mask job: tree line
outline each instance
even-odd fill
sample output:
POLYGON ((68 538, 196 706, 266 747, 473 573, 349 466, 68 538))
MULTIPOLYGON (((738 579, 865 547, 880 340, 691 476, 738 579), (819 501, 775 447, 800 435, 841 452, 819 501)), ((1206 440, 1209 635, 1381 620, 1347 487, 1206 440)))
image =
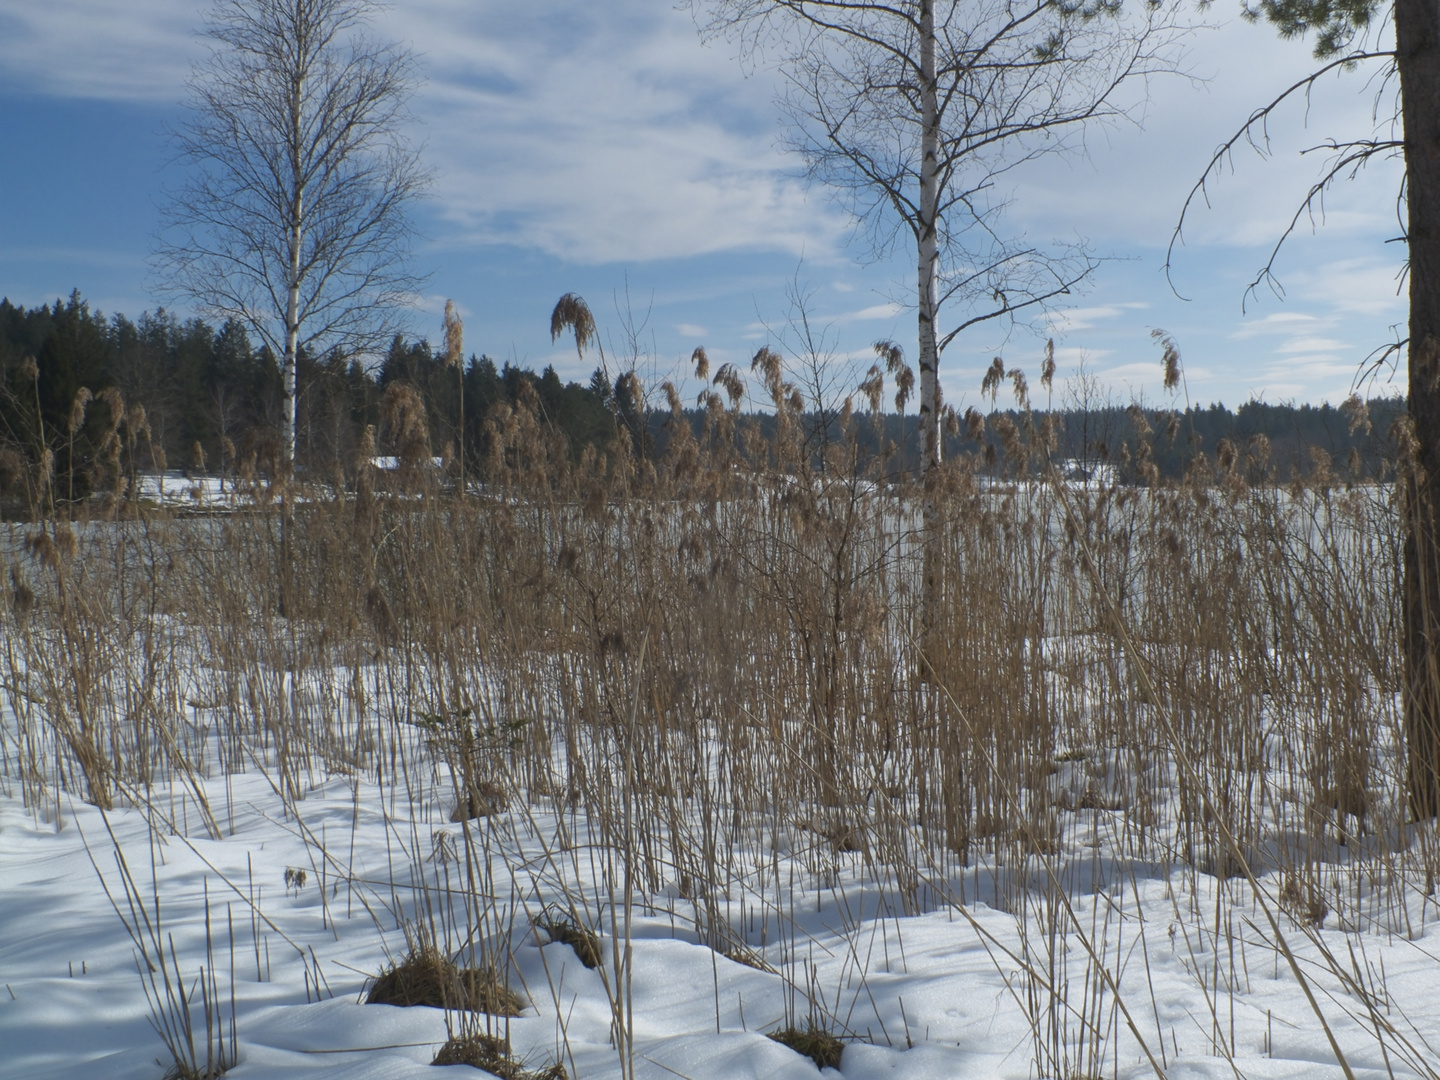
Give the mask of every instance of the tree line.
MULTIPOLYGON (((0 298, 0 495, 12 511, 22 511, 40 487, 57 502, 112 489, 135 471, 183 470, 193 473, 277 477, 284 461, 284 393, 281 362, 269 345, 255 345, 244 327, 232 319, 217 327, 197 318, 182 320, 162 309, 132 319, 98 312, 76 290, 68 299, 27 309, 0 298)), ((406 386, 425 404, 425 440, 435 457, 452 457, 463 444, 467 461, 482 462, 486 443, 485 422, 493 406, 531 400, 578 452, 590 444, 607 445, 617 429, 613 390, 599 374, 588 386, 563 382, 551 366, 540 372, 473 354, 463 368, 464 432, 460 432, 460 388, 455 371, 427 341, 410 341, 397 334, 379 364, 367 366, 336 351, 316 356, 302 349, 297 356, 296 467, 312 476, 353 476, 357 455, 400 452, 387 420, 387 396, 406 386)))
MULTIPOLYGON (((54 500, 79 499, 123 485, 126 472, 179 470, 215 475, 278 476, 283 459, 284 401, 280 362, 268 345, 256 345, 234 320, 216 328, 200 318, 182 320, 162 309, 134 319, 95 311, 77 290, 66 300, 27 309, 0 298, 0 494, 16 512, 35 494, 39 473, 54 500)), ((423 404, 425 450, 446 462, 463 452, 469 474, 483 481, 492 411, 497 405, 528 407, 560 434, 577 460, 588 446, 607 451, 623 430, 633 452, 658 457, 668 445, 673 410, 651 408, 632 372, 611 381, 598 367, 587 384, 563 381, 552 365, 540 372, 473 353, 459 372, 431 342, 396 336, 377 366, 337 353, 297 356, 296 466, 304 475, 350 478, 361 454, 399 454, 405 449, 387 402, 404 388, 423 404)), ((1406 407, 1398 397, 1371 400, 1364 424, 1339 407, 1248 402, 1233 411, 1220 403, 1169 410, 1101 399, 1035 414, 996 409, 978 424, 958 425, 945 437, 946 456, 971 455, 978 471, 1004 476, 1016 455, 1005 443, 1048 417, 1054 455, 1091 473, 1101 464, 1120 482, 1146 482, 1139 458, 1153 462, 1158 477, 1178 478, 1198 454, 1223 455, 1226 443, 1243 453, 1263 439, 1270 478, 1283 482, 1314 468, 1316 448, 1358 477, 1384 476, 1389 429, 1406 407)), ((890 469, 912 476, 922 463, 923 439, 915 416, 889 412, 854 427, 862 454, 890 453, 890 469)), ((804 417, 817 458, 823 443, 847 437, 838 415, 811 408, 804 417)), ((705 426, 705 410, 688 408, 681 413, 697 438, 705 426)), ((756 410, 746 420, 764 438, 772 417, 756 410)))

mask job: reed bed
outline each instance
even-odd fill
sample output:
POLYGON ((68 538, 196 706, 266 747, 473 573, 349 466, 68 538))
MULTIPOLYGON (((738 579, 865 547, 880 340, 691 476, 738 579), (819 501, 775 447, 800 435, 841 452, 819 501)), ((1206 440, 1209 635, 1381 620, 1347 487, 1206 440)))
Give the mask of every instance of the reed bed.
MULTIPOLYGON (((654 453, 573 454, 530 404, 492 414, 482 482, 459 492, 414 433, 399 471, 380 475, 365 458, 310 486, 237 479, 231 506, 188 512, 117 498, 0 532, 9 596, 0 610, 1 784, 42 818, 62 814, 62 794, 145 812, 158 832, 227 836, 226 777, 260 771, 299 821, 308 790, 338 775, 411 809, 438 798, 451 819, 401 838, 403 868, 388 885, 367 884, 377 924, 490 973, 508 971, 505 951, 528 926, 599 950, 624 1075, 634 1075, 634 1017, 627 1004, 631 912, 666 908, 718 954, 785 975, 790 1030, 881 1038, 855 1017, 864 923, 951 910, 986 936, 977 901, 1017 920, 1022 948, 996 959, 1030 1025, 1037 1076, 1105 1076, 1143 1059, 1164 1073, 1176 1038, 1142 988, 1149 950, 1186 950, 1208 1005, 1212 1052, 1235 1056, 1235 1001, 1256 965, 1288 963, 1292 939, 1314 949, 1309 978, 1343 988, 1344 1004, 1317 1003, 1317 1030, 1346 1011, 1395 1060, 1433 1077, 1435 1057, 1387 1006, 1384 983, 1363 962, 1365 940, 1418 938, 1435 914, 1435 829, 1407 821, 1399 697, 1401 532, 1392 486, 1337 472, 1322 453, 1308 476, 1277 477, 1262 444, 1196 456, 1184 480, 1072 485, 1056 477, 1045 419, 991 424, 999 456, 954 459, 922 485, 898 474, 865 415, 847 412, 820 434, 776 377, 771 438, 714 389, 698 436, 677 412, 654 453), (843 897, 855 956, 823 979, 795 906, 819 890, 843 897), (1142 891, 1170 889, 1177 918, 1169 931, 1137 920, 1142 891), (1321 930, 1340 928, 1359 944, 1342 957, 1321 930)), ((454 1038, 489 1046, 499 1022, 458 1012, 454 1038)), ((328 878, 357 877, 332 838, 319 864, 328 878)), ((1159 433, 1107 451, 1143 465, 1159 433)))

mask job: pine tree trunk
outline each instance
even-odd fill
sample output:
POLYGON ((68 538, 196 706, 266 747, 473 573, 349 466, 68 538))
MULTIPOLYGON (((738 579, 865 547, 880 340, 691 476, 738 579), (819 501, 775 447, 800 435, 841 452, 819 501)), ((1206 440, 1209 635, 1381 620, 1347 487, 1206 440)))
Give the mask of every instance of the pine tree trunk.
POLYGON ((1401 89, 1407 190, 1410 306, 1409 335, 1409 410, 1417 443, 1416 460, 1407 478, 1403 592, 1404 702, 1409 808, 1414 820, 1430 819, 1440 814, 1440 4, 1433 0, 1395 0, 1398 69, 1401 89))

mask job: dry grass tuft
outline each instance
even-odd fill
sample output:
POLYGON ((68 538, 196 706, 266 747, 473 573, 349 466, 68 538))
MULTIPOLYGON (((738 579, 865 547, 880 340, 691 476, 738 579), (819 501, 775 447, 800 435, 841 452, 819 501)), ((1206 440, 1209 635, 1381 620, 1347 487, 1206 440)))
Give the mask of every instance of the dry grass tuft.
POLYGON ((382 973, 375 981, 366 997, 366 1004, 383 1004, 405 1007, 422 1006, 449 1009, 460 1009, 500 1016, 515 1017, 521 1015, 525 1004, 518 993, 506 985, 494 967, 460 969, 432 946, 421 946, 382 973))
POLYGON ((603 964, 603 955, 599 937, 594 931, 561 914, 548 912, 535 921, 535 926, 549 937, 550 941, 570 945, 585 968, 593 970, 603 964))
POLYGON ((504 812, 508 807, 508 800, 505 791, 500 785, 490 781, 478 781, 468 786, 465 800, 454 808, 449 817, 450 823, 458 823, 463 820, 489 817, 504 812))
POLYGON ((720 954, 733 962, 765 973, 776 974, 776 969, 768 963, 760 953, 743 944, 735 944, 728 948, 720 950, 720 954))
POLYGON ((818 1069, 839 1068, 845 1044, 836 1036, 812 1023, 803 1028, 793 1026, 768 1034, 769 1038, 814 1061, 818 1069))
POLYGON ((530 1070, 512 1060, 507 1043, 498 1037, 483 1033, 453 1036, 444 1044, 431 1063, 436 1066, 467 1065, 488 1072, 502 1080, 568 1080, 568 1073, 560 1063, 553 1063, 544 1069, 530 1070))
POLYGON ((1308 888, 1293 876, 1287 879, 1281 888, 1278 897, 1281 908, 1301 925, 1322 929, 1330 908, 1315 888, 1308 888))

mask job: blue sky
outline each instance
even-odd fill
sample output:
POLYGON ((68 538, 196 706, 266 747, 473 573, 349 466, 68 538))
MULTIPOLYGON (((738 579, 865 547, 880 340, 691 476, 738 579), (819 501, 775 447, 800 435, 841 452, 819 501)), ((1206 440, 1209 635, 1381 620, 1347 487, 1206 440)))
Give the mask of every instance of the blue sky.
MULTIPOLYGON (((837 384, 854 383, 876 338, 894 338, 914 359, 913 256, 906 252, 876 262, 824 188, 805 186, 798 162, 783 152, 774 71, 740 64, 726 45, 701 45, 691 16, 665 0, 402 0, 380 14, 374 32, 412 47, 426 76, 414 99, 415 139, 437 182, 417 217, 416 269, 431 275, 409 318, 413 332, 436 340, 445 299, 453 296, 465 317, 467 349, 585 380, 595 361, 548 339, 548 313, 560 294, 574 290, 589 300, 613 357, 637 356, 649 384, 682 371, 693 347, 704 344, 713 360, 746 361, 761 344, 794 345, 791 298, 799 291, 834 357, 837 384)), ((1191 400, 1340 401, 1367 355, 1404 323, 1395 206, 1399 163, 1378 163, 1328 196, 1324 225, 1303 224, 1278 263, 1284 300, 1266 290, 1241 307, 1248 284, 1327 155, 1301 149, 1375 131, 1376 88, 1361 73, 1329 79, 1272 123, 1269 158, 1242 151, 1188 227, 1173 275, 1183 302, 1161 274, 1165 248, 1185 196, 1219 143, 1258 105, 1310 69, 1309 47, 1240 21, 1224 2, 1205 15, 1214 24, 1188 38, 1184 77, 1164 77, 1135 99, 1139 123, 1091 131, 1085 154, 1050 158, 1015 176, 1007 227, 1036 241, 1084 239, 1105 261, 1084 294, 1032 325, 959 337, 942 359, 942 383, 950 403, 978 404, 980 376, 994 354, 1034 371, 1047 335, 1056 336, 1061 382, 1082 364, 1120 401, 1166 402, 1151 328, 1165 328, 1181 345, 1191 400)), ((0 295, 30 306, 79 289, 97 308, 134 315, 159 303, 146 263, 166 184, 176 182, 163 129, 184 119, 180 104, 207 2, 191 0, 0 0, 0 295)), ((1374 392, 1402 388, 1404 372, 1383 374, 1374 392)))

